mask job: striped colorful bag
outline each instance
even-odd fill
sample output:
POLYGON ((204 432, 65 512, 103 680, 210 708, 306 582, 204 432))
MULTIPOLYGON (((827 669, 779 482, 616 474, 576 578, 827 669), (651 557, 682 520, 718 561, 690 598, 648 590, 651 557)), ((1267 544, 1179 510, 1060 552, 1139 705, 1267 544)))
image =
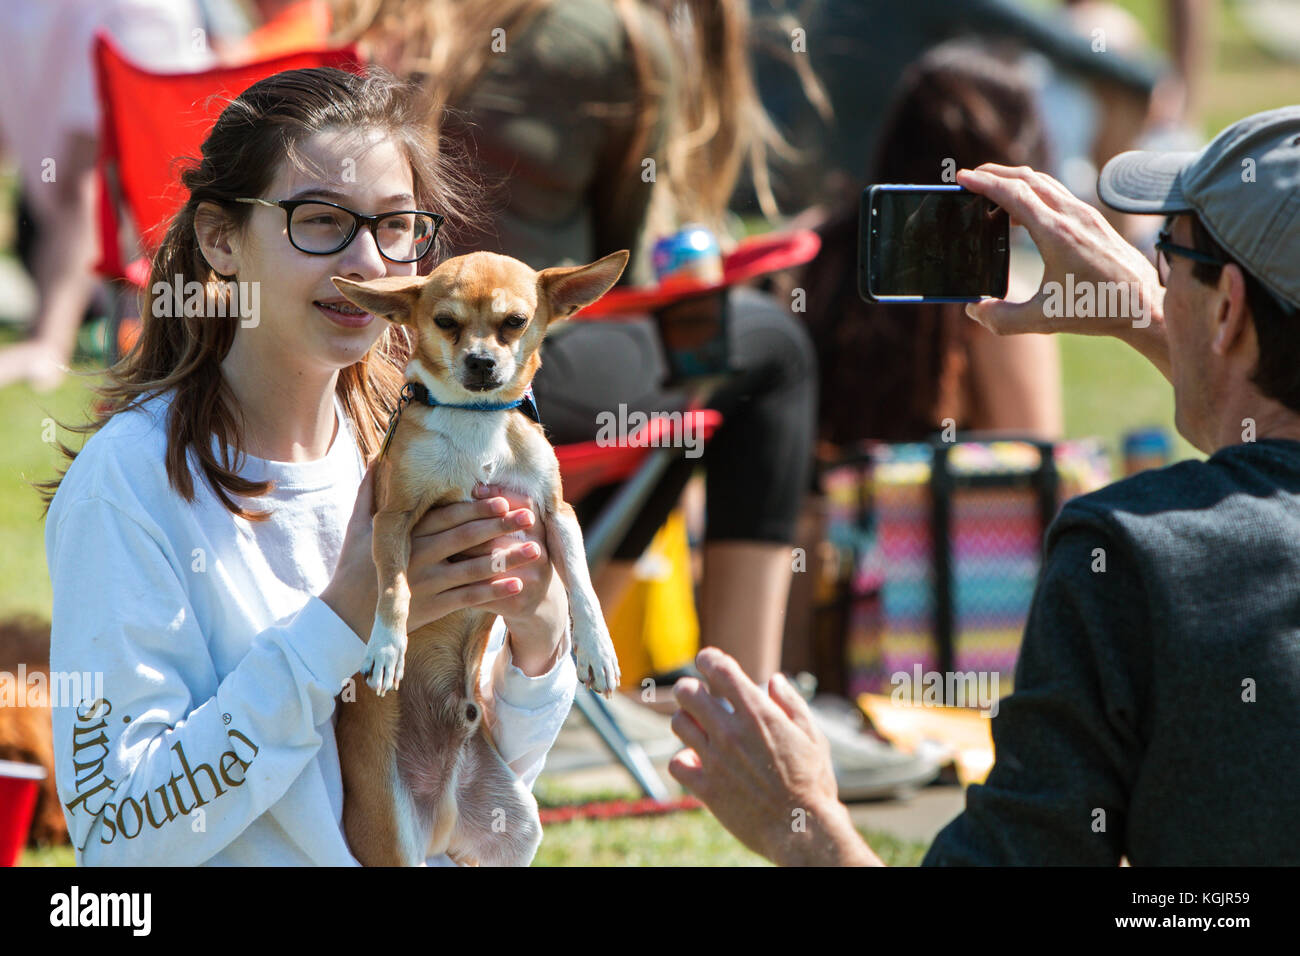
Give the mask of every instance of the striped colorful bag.
POLYGON ((870 473, 874 546, 859 559, 860 590, 878 587, 878 613, 871 625, 849 634, 850 692, 892 693, 900 687, 917 696, 921 689, 915 677, 929 673, 974 672, 997 676, 998 694, 1010 693, 1017 654, 1038 574, 1045 529, 1067 499, 1108 483, 1110 463, 1100 442, 1089 440, 1054 444, 1015 440, 916 443, 878 446, 872 455, 870 473))

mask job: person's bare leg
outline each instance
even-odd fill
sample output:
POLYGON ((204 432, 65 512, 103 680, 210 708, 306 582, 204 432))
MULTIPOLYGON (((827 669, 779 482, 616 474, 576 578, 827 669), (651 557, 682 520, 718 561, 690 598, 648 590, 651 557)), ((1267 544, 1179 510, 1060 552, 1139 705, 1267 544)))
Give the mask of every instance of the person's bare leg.
POLYGON ((53 201, 32 205, 45 211, 33 265, 40 303, 28 339, 0 352, 0 386, 26 379, 37 391, 47 391, 59 385, 73 355, 83 314, 99 280, 92 271, 99 246, 95 219, 97 191, 93 170, 94 140, 89 137, 74 135, 56 180, 44 185, 53 192, 53 201))
POLYGON ((706 543, 704 550, 704 570, 700 593, 701 643, 719 648, 735 658, 750 678, 761 685, 779 668, 786 610, 792 572, 792 545, 783 543, 728 541, 706 543))
POLYGON ((593 578, 593 584, 599 601, 606 614, 611 614, 634 577, 635 562, 622 560, 609 560, 593 578))

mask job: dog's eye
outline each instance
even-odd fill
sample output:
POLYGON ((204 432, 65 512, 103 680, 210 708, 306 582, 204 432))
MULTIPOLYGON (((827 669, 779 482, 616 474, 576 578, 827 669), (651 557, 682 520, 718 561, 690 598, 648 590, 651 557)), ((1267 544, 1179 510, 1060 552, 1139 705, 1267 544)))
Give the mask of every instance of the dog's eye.
POLYGON ((441 329, 448 330, 456 328, 457 323, 454 317, 447 313, 440 313, 435 315, 434 320, 436 326, 441 329))
POLYGON ((513 314, 504 319, 503 327, 514 329, 522 328, 527 322, 527 317, 521 314, 513 314))

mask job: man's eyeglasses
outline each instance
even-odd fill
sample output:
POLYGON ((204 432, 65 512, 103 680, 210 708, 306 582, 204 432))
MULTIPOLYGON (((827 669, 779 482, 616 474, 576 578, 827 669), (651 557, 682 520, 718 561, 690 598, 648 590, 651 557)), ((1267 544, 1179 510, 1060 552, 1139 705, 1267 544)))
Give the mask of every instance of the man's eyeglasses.
POLYGON ((1157 251, 1157 269, 1160 286, 1165 286, 1171 267, 1169 259, 1170 254, 1176 254, 1193 261, 1211 265, 1222 266, 1227 265, 1226 261, 1192 248, 1173 243, 1171 230, 1167 227, 1158 232, 1158 237, 1155 247, 1157 251))
POLYGON ((236 202, 282 208, 286 214, 288 239, 295 248, 307 254, 324 255, 338 253, 348 246, 363 223, 371 230, 381 256, 391 261, 402 263, 417 262, 431 250, 444 217, 439 214, 418 210, 401 210, 367 216, 333 203, 320 200, 288 200, 272 201, 256 198, 236 198, 236 202))

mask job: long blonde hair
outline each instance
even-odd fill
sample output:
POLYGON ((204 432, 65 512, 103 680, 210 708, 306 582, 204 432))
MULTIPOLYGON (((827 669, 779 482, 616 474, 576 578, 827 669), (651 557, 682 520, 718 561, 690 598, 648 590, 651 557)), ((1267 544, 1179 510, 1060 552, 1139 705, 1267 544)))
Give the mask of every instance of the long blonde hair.
MULTIPOLYGON (((360 75, 329 68, 284 71, 256 83, 226 106, 202 145, 201 156, 180 175, 189 197, 172 220, 152 261, 139 338, 128 354, 108 371, 106 384, 92 387, 98 398, 91 422, 63 427, 92 436, 117 414, 140 405, 157 394, 175 390, 167 425, 166 468, 171 486, 189 503, 196 497, 186 452, 192 448, 215 494, 231 513, 255 522, 270 518, 269 512, 242 509, 229 495, 259 497, 272 489, 272 482, 251 482, 237 475, 231 451, 243 448, 243 417, 219 367, 233 343, 240 312, 230 298, 232 284, 223 283, 205 260, 194 230, 201 202, 223 206, 227 228, 241 229, 251 207, 230 202, 236 197, 261 195, 284 161, 304 165, 296 144, 325 129, 379 129, 391 134, 410 161, 418 206, 443 212, 452 231, 475 216, 473 186, 444 157, 433 134, 437 127, 419 90, 378 69, 360 75), (207 292, 205 315, 189 315, 180 303, 155 301, 154 287, 171 289, 174 277, 201 284, 207 292), (212 435, 218 436, 224 461, 213 455, 212 435)), ((390 409, 395 407, 413 342, 390 326, 361 360, 339 371, 336 392, 366 460, 376 455, 390 409)), ((46 513, 67 469, 52 481, 32 483, 44 499, 46 513)), ((79 454, 58 441, 58 447, 69 463, 79 454)))
MULTIPOLYGON (((728 206, 743 164, 747 164, 764 213, 772 219, 780 215, 770 188, 769 155, 773 152, 786 157, 798 155, 780 135, 760 103, 749 61, 749 14, 746 0, 609 0, 624 25, 637 78, 636 129, 622 165, 629 176, 638 176, 648 141, 663 112, 667 133, 657 177, 667 188, 653 190, 649 216, 654 228, 665 232, 687 219, 706 222, 722 235, 728 206), (673 40, 676 97, 670 103, 663 98, 668 78, 656 76, 644 38, 648 18, 656 18, 673 40)), ((489 62, 490 45, 486 40, 497 28, 513 35, 557 0, 334 0, 335 40, 351 42, 364 39, 404 72, 423 74, 434 103, 453 107, 465 102, 489 62), (483 37, 485 42, 466 42, 470 37, 483 37)))

